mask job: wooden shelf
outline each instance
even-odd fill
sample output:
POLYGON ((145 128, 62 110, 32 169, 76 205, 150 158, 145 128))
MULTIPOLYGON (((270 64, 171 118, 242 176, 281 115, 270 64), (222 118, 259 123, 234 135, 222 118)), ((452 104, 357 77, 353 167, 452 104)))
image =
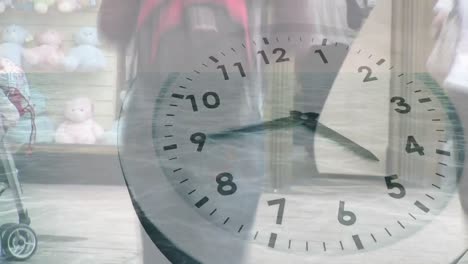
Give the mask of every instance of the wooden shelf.
MULTIPOLYGON (((116 146, 106 145, 84 145, 62 144, 34 144, 33 147, 33 156, 35 152, 36 153, 64 154, 78 154, 101 155, 118 155, 118 150, 116 146)), ((26 153, 28 149, 28 145, 23 145, 19 147, 18 153, 26 153)), ((16 146, 11 146, 14 148, 16 146)))

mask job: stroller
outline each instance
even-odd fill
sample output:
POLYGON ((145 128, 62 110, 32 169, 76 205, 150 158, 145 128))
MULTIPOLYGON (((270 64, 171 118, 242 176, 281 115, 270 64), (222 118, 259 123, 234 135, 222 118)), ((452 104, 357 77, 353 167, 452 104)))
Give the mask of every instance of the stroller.
POLYGON ((31 136, 30 147, 35 136, 34 115, 34 110, 28 99, 29 91, 27 80, 23 71, 8 60, 0 59, 0 143, 0 183, 5 188, 0 188, 0 196, 8 189, 10 190, 18 213, 19 219, 19 223, 7 223, 0 226, 0 244, 1 254, 9 260, 23 261, 29 259, 36 251, 38 242, 36 234, 29 226, 31 222, 22 200, 22 191, 20 183, 18 179, 18 170, 16 169, 13 157, 9 150, 9 146, 5 139, 8 129, 8 125, 12 118, 21 116, 28 113, 32 115, 31 136))

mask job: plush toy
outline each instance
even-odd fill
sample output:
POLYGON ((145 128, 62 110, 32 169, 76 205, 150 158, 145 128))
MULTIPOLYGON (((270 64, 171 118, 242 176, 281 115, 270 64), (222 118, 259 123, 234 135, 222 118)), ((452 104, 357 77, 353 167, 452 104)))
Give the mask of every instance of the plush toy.
POLYGON ((96 27, 83 27, 74 35, 74 39, 76 46, 70 50, 68 54, 64 60, 64 64, 65 70, 71 72, 75 71, 88 72, 92 72, 102 70, 106 67, 106 59, 102 51, 98 47, 100 44, 96 27))
POLYGON ((10 25, 3 30, 2 34, 2 38, 3 42, 0 46, 0 58, 4 58, 8 59, 14 63, 18 66, 22 67, 22 56, 24 49, 23 45, 27 42, 32 41, 32 36, 23 28, 19 26, 15 25, 10 25))
POLYGON ((34 9, 37 13, 43 14, 47 13, 50 7, 54 5, 56 1, 54 0, 31 0, 33 1, 34 9))
POLYGON ((36 47, 29 49, 25 49, 23 53, 25 64, 44 69, 57 69, 63 64, 64 54, 61 46, 62 44, 63 38, 60 33, 55 30, 48 30, 36 36, 36 38, 40 45, 36 47))
MULTIPOLYGON (((54 141, 55 131, 55 127, 54 123, 47 115, 46 110, 47 104, 47 100, 45 96, 35 89, 31 89, 31 98, 30 100, 34 108, 35 112, 36 139, 35 142, 38 143, 51 143, 54 141)), ((32 116, 30 114, 26 114, 20 118, 15 127, 10 128, 7 137, 8 141, 13 143, 20 144, 24 144, 28 143, 30 139, 31 129, 31 120, 32 116)))
POLYGON ((73 12, 82 9, 90 7, 93 7, 97 5, 96 0, 58 0, 57 5, 57 7, 60 12, 67 13, 73 12))
POLYGON ((31 12, 34 11, 34 5, 33 1, 35 0, 14 0, 14 5, 15 9, 25 11, 31 12))
POLYGON ((95 144, 98 139, 102 136, 104 132, 102 127, 93 120, 93 104, 89 98, 81 97, 68 101, 66 104, 64 113, 66 120, 58 128, 55 135, 55 139, 57 143, 70 144, 95 144))
POLYGON ((0 0, 0 13, 4 13, 5 12, 7 8, 14 8, 13 1, 11 0, 0 0))

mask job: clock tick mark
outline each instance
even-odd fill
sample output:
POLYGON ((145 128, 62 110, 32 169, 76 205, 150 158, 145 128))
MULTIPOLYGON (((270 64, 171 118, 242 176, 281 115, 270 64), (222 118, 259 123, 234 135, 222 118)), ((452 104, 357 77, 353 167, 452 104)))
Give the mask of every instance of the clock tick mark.
POLYGON ((403 72, 402 74, 398 75, 398 77, 400 77, 404 76, 403 72))
POLYGON ((392 235, 387 228, 384 228, 388 235, 391 236, 392 236, 392 235))
POLYGON ((309 245, 307 240, 306 242, 306 251, 310 250, 309 249, 309 245))
POLYGON ((362 50, 361 49, 356 53, 359 54, 360 54, 362 50))
POLYGON ((200 72, 196 70, 193 71, 197 74, 200 74, 200 72))
POLYGON ((288 36, 288 42, 290 42, 290 36, 288 36))
POLYGON ((189 179, 185 179, 181 181, 180 184, 182 184, 188 181, 189 181, 189 179))
POLYGON ((279 42, 279 38, 277 37, 276 36, 276 41, 279 42))
POLYGON ((392 66, 388 69, 390 70, 394 69, 394 66, 392 66))
POLYGON ((414 83, 414 81, 411 81, 406 84, 409 85, 410 85, 414 83))
POLYGON ((288 247, 288 249, 291 249, 291 240, 289 240, 288 247))
POLYGON ((226 56, 224 52, 219 52, 225 57, 226 56))
POLYGON ((239 229, 238 228, 238 232, 239 234, 242 230, 244 226, 245 225, 241 225, 239 229))
POLYGON ((167 114, 166 116, 170 117, 174 117, 176 115, 172 114, 167 114))
POLYGON ((196 190, 195 188, 194 190, 193 190, 187 194, 189 195, 193 194, 196 190))
POLYGON ((271 233, 270 236, 269 240, 268 247, 273 248, 275 247, 275 245, 277 238, 277 234, 275 233, 271 233))
POLYGON ((181 86, 183 85, 179 86, 179 88, 186 89, 188 88, 185 86, 181 86))
POLYGON ((214 62, 214 63, 218 63, 219 61, 216 57, 212 56, 211 56, 208 58, 214 62))
POLYGON ((385 63, 386 60, 385 59, 381 59, 376 63, 379 67, 380 66, 385 63))
POLYGON ((427 213, 431 210, 419 201, 417 201, 413 204, 417 207, 424 212, 427 213))
POLYGON ((182 168, 178 168, 178 169, 173 170, 173 173, 175 173, 182 170, 182 168))
POLYGON ((396 222, 404 229, 406 229, 404 225, 399 221, 396 222))
POLYGON ((191 81, 192 81, 194 80, 188 77, 186 77, 186 80, 191 81))
POLYGON ((432 186, 438 189, 441 189, 441 187, 437 185, 433 184, 432 185, 432 186))
POLYGON ((327 251, 326 244, 325 242, 321 242, 323 243, 323 251, 326 252, 327 251))
POLYGON ((235 53, 237 53, 237 51, 233 48, 230 49, 235 53))
POLYGON ((335 47, 338 46, 338 42, 336 42, 335 45, 335 47))
POLYGON ((374 235, 371 233, 371 236, 375 243, 377 243, 377 241, 374 235))
POLYGON ((211 216, 217 212, 217 209, 215 209, 210 213, 210 217, 211 216))
POLYGON ((268 39, 265 37, 263 37, 263 41, 265 45, 269 45, 270 44, 268 39))
POLYGON ((170 161, 179 159, 176 157, 172 157, 174 158, 169 159, 170 161))
POLYGON ((428 194, 425 194, 426 196, 432 200, 435 200, 435 198, 428 194))
POLYGON ((423 91, 421 90, 418 90, 414 91, 414 93, 419 93, 423 91))
POLYGON ((324 38, 322 42, 322 46, 326 46, 328 41, 327 38, 324 38))
POLYGON ((259 231, 257 231, 254 236, 254 239, 255 241, 258 235, 259 231))
POLYGON ((174 150, 178 148, 177 144, 171 144, 173 145, 164 146, 163 149, 165 151, 174 150))
POLYGON ((360 238, 359 235, 353 235, 352 237, 358 250, 360 250, 364 249, 364 247, 360 238))
POLYGON ((242 44, 242 46, 245 50, 246 47, 245 44, 242 44))
POLYGON ((167 125, 164 126, 166 127, 173 127, 173 125, 171 125, 167 124, 167 125))
POLYGON ((367 58, 371 59, 373 55, 372 54, 367 58))
POLYGON ((428 109, 429 112, 435 111, 437 109, 428 109))
POLYGON ((223 223, 223 225, 224 225, 229 222, 230 218, 231 217, 227 217, 223 223))
POLYGON ((165 138, 172 138, 174 136, 172 135, 166 135, 165 138))
MULTIPOLYGON (((447 156, 451 156, 451 153, 450 152, 438 149, 436 151, 437 154, 447 156)), ((442 130, 441 132, 443 132, 442 130)))
POLYGON ((342 241, 339 242, 342 250, 344 250, 344 247, 342 241))
POLYGON ((432 101, 432 99, 430 98, 422 98, 418 100, 420 103, 427 103, 432 101))
POLYGON ((446 176, 439 173, 436 173, 436 175, 440 177, 445 178, 446 176))
POLYGON ((407 213, 415 220, 417 220, 417 218, 413 215, 411 213, 407 213))
POLYGON ((445 140, 439 140, 440 143, 447 143, 447 141, 445 140))
POLYGON ((174 104, 170 104, 170 106, 174 107, 178 107, 178 105, 174 104))
POLYGON ((445 163, 439 162, 440 165, 445 166, 449 166, 445 163))
POLYGON ((204 63, 202 65, 207 68, 208 68, 208 65, 204 63))
POLYGON ((204 206, 209 200, 210 199, 206 196, 204 197, 198 201, 195 205, 197 208, 200 208, 204 206))
POLYGON ((180 94, 172 94, 172 97, 178 99, 184 99, 185 96, 180 94))
POLYGON ((256 46, 257 45, 255 41, 252 41, 253 45, 256 46))

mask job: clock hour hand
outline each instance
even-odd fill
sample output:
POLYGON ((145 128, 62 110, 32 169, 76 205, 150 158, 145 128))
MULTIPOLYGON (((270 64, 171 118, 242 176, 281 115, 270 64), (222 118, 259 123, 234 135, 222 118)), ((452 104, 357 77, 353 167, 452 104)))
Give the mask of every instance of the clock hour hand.
POLYGON ((320 123, 316 119, 309 121, 303 122, 303 125, 308 129, 315 133, 317 133, 325 137, 334 141, 350 150, 359 156, 366 159, 374 161, 380 161, 373 153, 344 136, 332 129, 320 123))
POLYGON ((235 128, 220 132, 219 133, 209 134, 208 137, 212 139, 219 139, 231 137, 241 134, 246 133, 252 133, 264 131, 269 131, 288 128, 295 127, 300 125, 306 120, 310 120, 318 118, 318 114, 312 113, 303 113, 296 111, 291 111, 290 116, 256 124, 248 125, 243 127, 235 128))

